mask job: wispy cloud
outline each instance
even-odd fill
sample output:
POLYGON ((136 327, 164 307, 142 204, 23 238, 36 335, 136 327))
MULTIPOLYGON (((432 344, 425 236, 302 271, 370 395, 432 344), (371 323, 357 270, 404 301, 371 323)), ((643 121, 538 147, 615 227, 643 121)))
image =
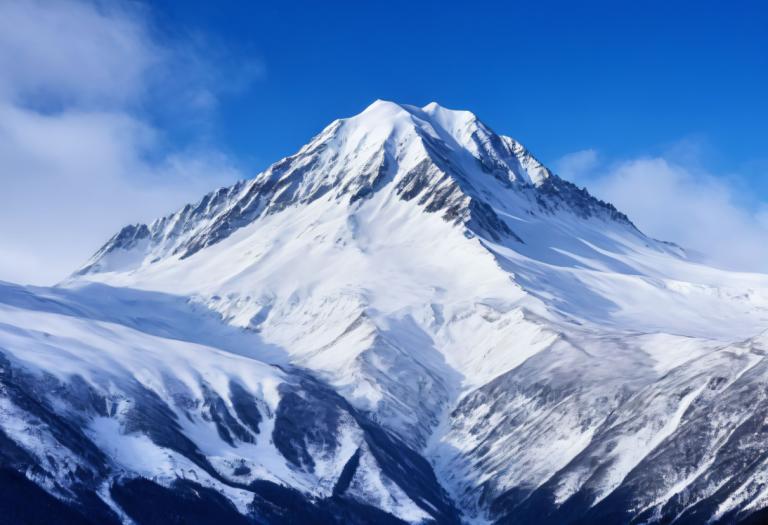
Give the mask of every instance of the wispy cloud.
POLYGON ((134 100, 143 95, 149 71, 165 59, 163 49, 155 45, 139 13, 101 7, 84 2, 31 0, 24 2, 4 2, 0 4, 0 66, 3 72, 0 85, 5 100, 20 104, 41 101, 62 105, 77 104, 98 105, 119 104, 134 100))
POLYGON ((0 279, 39 283, 53 283, 79 266, 108 236, 125 223, 151 219, 200 196, 208 189, 231 182, 241 176, 232 160, 212 146, 199 143, 170 147, 164 129, 157 128, 148 107, 194 115, 202 126, 216 108, 219 95, 234 86, 242 87, 262 72, 255 62, 236 69, 238 76, 231 78, 219 68, 219 61, 199 42, 170 42, 152 32, 150 14, 127 4, 99 3, 75 0, 33 0, 25 2, 0 2, 0 178, 0 279))
POLYGON ((768 203, 755 202, 751 195, 746 194, 749 184, 732 173, 713 173, 707 170, 699 149, 689 141, 681 141, 668 155, 628 159, 612 162, 601 162, 595 150, 580 151, 564 156, 556 165, 562 175, 589 189, 595 195, 614 204, 629 216, 641 230, 656 238, 675 242, 688 249, 698 253, 706 262, 725 268, 746 271, 768 271, 768 203))
POLYGON ((597 151, 593 149, 586 149, 566 154, 557 161, 553 167, 560 176, 571 181, 575 181, 584 176, 592 173, 594 169, 599 166, 599 160, 597 151))

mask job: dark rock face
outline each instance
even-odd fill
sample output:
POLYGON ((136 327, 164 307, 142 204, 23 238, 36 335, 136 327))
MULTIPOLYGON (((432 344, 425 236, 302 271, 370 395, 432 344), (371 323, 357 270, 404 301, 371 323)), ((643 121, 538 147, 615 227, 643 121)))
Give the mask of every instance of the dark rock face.
POLYGON ((145 224, 135 224, 126 226, 110 239, 93 257, 93 263, 87 265, 78 271, 75 275, 85 274, 96 268, 99 259, 116 250, 131 250, 137 246, 142 240, 149 239, 152 234, 149 227, 145 224))
POLYGON ((293 387, 284 387, 281 400, 277 410, 273 436, 276 447, 292 464, 313 473, 315 465, 307 447, 313 447, 325 454, 332 454, 339 445, 336 438, 342 413, 341 399, 329 391, 318 387, 306 380, 301 391, 293 387), (312 395, 307 397, 305 392, 312 395))
POLYGON ((263 420, 262 411, 267 411, 268 409, 261 400, 257 399, 238 383, 233 380, 230 384, 231 397, 234 410, 237 417, 247 428, 254 437, 258 436, 260 432, 260 426, 263 420))
MULTIPOLYGON (((88 470, 80 469, 76 472, 76 486, 82 484, 89 488, 105 476, 106 470, 103 466, 106 462, 106 456, 84 433, 77 419, 65 418, 56 413, 46 395, 49 390, 61 393, 70 390, 51 376, 45 376, 40 380, 22 369, 14 367, 0 349, 0 394, 11 403, 27 414, 32 424, 44 426, 59 445, 64 447, 90 467, 88 470)), ((39 467, 29 453, 24 453, 19 443, 10 443, 6 433, 2 439, 6 444, 0 456, 9 462, 3 466, 35 469, 39 467)), ((70 389, 76 391, 81 388, 81 383, 75 379, 75 386, 70 389)), ((79 400, 80 396, 75 395, 75 399, 79 400)))
MULTIPOLYGON (((0 467, 0 520, 10 525, 41 525, 51 523, 66 525, 117 525, 121 523, 117 515, 93 493, 82 493, 78 502, 64 502, 51 495, 14 468, 0 467)), ((0 444, 4 448, 5 444, 0 444)))
MULTIPOLYGON (((706 364, 685 364, 650 383, 617 382, 617 386, 606 386, 604 398, 582 398, 582 387, 588 386, 588 378, 562 383, 533 380, 527 375, 528 364, 503 375, 464 398, 451 416, 458 421, 484 409, 493 416, 492 423, 477 418, 469 431, 480 443, 467 456, 479 471, 499 460, 500 449, 511 441, 521 441, 522 449, 536 449, 536 436, 548 436, 553 440, 562 439, 558 428, 559 414, 567 413, 577 426, 596 428, 581 452, 540 482, 534 476, 499 491, 493 479, 481 486, 480 503, 488 509, 490 517, 498 524, 586 524, 669 523, 692 525, 702 523, 761 523, 766 514, 757 506, 750 507, 740 502, 751 501, 766 490, 762 468, 768 460, 768 367, 759 348, 747 353, 722 351, 712 354, 706 364), (653 428, 659 439, 646 440, 641 437, 645 428, 653 428), (636 458, 627 466, 618 466, 626 456, 636 458), (525 428, 526 432, 516 433, 516 428, 525 428)), ((515 465, 514 457, 507 464, 515 465)))
POLYGON ((318 501, 309 501, 295 490, 266 481, 258 481, 253 484, 252 488, 256 494, 252 506, 253 512, 259 522, 281 525, 301 525, 305 524, 328 525, 342 525, 346 524, 359 525, 373 524, 390 525, 402 525, 407 523, 378 509, 338 495, 318 501))
MULTIPOLYGON (((130 396, 130 408, 122 414, 125 434, 146 436, 155 444, 188 459, 222 485, 252 494, 247 513, 240 510, 218 490, 189 479, 180 478, 162 483, 125 474, 84 430, 91 418, 115 417, 112 402, 93 386, 77 376, 65 383, 51 376, 32 374, 0 354, 0 398, 18 409, 28 425, 39 427, 50 439, 58 457, 77 462, 78 466, 65 475, 57 458, 42 462, 25 449, 27 445, 0 431, 0 515, 10 523, 112 524, 123 521, 101 496, 106 487, 115 506, 138 524, 209 524, 306 523, 329 524, 403 523, 400 519, 347 493, 360 464, 360 448, 347 462, 328 497, 318 498, 266 480, 236 481, 252 474, 248 466, 236 465, 230 473, 221 473, 187 436, 173 409, 145 386, 116 377, 104 378, 105 383, 119 384, 124 396, 130 396)), ((202 384, 203 398, 198 401, 176 397, 176 403, 191 414, 195 410, 215 426, 221 440, 237 451, 239 444, 269 438, 294 468, 312 473, 316 458, 332 454, 340 447, 340 425, 356 425, 363 434, 364 442, 385 475, 438 523, 459 523, 459 514, 439 484, 428 462, 354 409, 334 391, 305 372, 296 369, 293 382, 283 385, 271 437, 261 435, 266 405, 235 381, 230 384, 231 398, 227 402, 202 384)))
MULTIPOLYGON (((255 443, 255 434, 239 422, 230 412, 225 401, 212 391, 206 391, 203 407, 205 417, 214 422, 220 438, 231 446, 235 446, 235 440, 247 443, 255 443)), ((233 392, 237 392, 236 397, 237 401, 235 406, 240 408, 235 413, 246 413, 251 423, 256 422, 256 434, 258 434, 258 422, 261 417, 254 399, 241 387, 236 382, 230 382, 230 388, 234 387, 233 392), (248 401, 253 401, 249 405, 248 401)))
MULTIPOLYGON (((439 523, 459 523, 459 514, 440 484, 427 460, 357 411, 344 399, 328 387, 306 375, 297 386, 287 387, 277 411, 273 437, 276 445, 286 458, 299 467, 311 471, 314 467, 308 447, 330 453, 339 446, 337 439, 339 425, 344 414, 350 416, 363 431, 367 447, 386 477, 392 480, 420 507, 427 513, 433 515, 439 523)), ((361 451, 358 449, 345 465, 333 489, 333 498, 340 498, 344 496, 359 465, 361 451)))
POLYGON ((510 239, 522 243, 522 239, 514 233, 504 220, 501 219, 491 206, 477 200, 472 200, 469 207, 470 213, 470 220, 468 224, 471 230, 488 237, 494 241, 499 242, 505 239, 510 239))
POLYGON ((446 524, 459 524, 461 515, 442 488, 434 473, 429 462, 423 457, 408 447, 397 446, 399 442, 383 429, 369 422, 363 422, 363 427, 366 431, 366 441, 382 470, 390 479, 395 480, 404 492, 420 507, 435 518, 437 523, 446 524))
POLYGON ((548 177, 537 189, 536 200, 542 209, 550 211, 560 208, 565 208, 571 210, 578 216, 585 219, 592 217, 607 217, 615 221, 634 227, 628 217, 619 211, 611 204, 595 198, 586 189, 578 187, 574 184, 558 177, 548 177))
POLYGON ((136 478, 115 483, 111 489, 111 495, 116 503, 136 522, 147 525, 164 525, 169 523, 195 525, 211 525, 223 523, 238 525, 250 525, 256 522, 241 514, 230 501, 216 491, 188 480, 177 480, 169 487, 164 487, 144 478, 136 478))

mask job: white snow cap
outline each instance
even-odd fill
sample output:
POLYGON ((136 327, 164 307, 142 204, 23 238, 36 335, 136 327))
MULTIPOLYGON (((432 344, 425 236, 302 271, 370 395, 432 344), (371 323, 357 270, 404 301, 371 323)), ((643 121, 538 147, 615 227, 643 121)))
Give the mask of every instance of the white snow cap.
MULTIPOLYGON (((402 141, 411 133, 428 136, 444 143, 455 152, 467 152, 477 159, 483 161, 491 159, 507 169, 512 179, 539 186, 552 174, 518 142, 510 137, 497 134, 487 126, 471 111, 447 109, 434 101, 422 107, 378 99, 358 115, 341 120, 345 129, 360 132, 349 137, 350 142, 362 139, 370 140, 374 137, 392 143, 393 137, 402 141)), ((327 130, 337 123, 333 123, 327 130)))

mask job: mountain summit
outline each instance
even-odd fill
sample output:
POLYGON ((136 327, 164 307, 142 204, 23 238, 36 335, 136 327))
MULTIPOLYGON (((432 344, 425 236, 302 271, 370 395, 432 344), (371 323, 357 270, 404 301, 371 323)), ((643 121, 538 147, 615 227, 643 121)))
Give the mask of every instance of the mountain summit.
POLYGON ((554 175, 514 139, 494 133, 471 112, 446 109, 433 102, 421 108, 378 100, 357 116, 334 121, 297 153, 276 163, 254 178, 217 191, 171 215, 147 225, 127 226, 107 243, 79 273, 107 271, 131 264, 150 262, 169 255, 188 257, 202 248, 216 243, 262 216, 273 214, 293 205, 306 205, 320 199, 351 207, 383 191, 388 198, 415 202, 424 212, 439 214, 445 221, 463 225, 472 233, 497 241, 503 238, 524 242, 515 232, 509 220, 500 217, 518 214, 551 214, 561 209, 584 219, 594 216, 631 225, 626 217, 610 205, 593 198, 585 191, 554 175), (127 251, 136 252, 125 258, 127 251))
POLYGON ((65 516, 84 513, 100 523, 192 521, 208 515, 234 523, 608 523, 756 523, 768 516, 768 396, 768 276, 727 272, 695 262, 680 247, 646 237, 622 213, 548 170, 518 142, 492 131, 470 112, 377 101, 355 117, 334 121, 304 147, 251 179, 216 191, 170 215, 121 230, 67 281, 52 289, 0 286, 0 475, 15 480, 15 501, 44 501, 65 516))

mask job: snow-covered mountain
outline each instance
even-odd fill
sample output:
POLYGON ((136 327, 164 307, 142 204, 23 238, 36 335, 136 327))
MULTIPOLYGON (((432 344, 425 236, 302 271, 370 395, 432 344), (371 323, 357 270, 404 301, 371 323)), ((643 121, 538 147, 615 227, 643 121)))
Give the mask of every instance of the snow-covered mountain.
POLYGON ((768 361, 768 276, 727 272, 699 264, 677 246, 646 237, 624 214, 549 171, 515 140, 496 134, 469 112, 377 101, 356 117, 334 121, 302 149, 253 178, 219 190, 153 223, 126 226, 67 281, 52 289, 0 288, 0 351, 3 357, 0 461, 24 498, 47 497, 49 506, 112 521, 162 522, 175 513, 245 522, 347 522, 652 523, 760 520, 768 501, 768 361))

